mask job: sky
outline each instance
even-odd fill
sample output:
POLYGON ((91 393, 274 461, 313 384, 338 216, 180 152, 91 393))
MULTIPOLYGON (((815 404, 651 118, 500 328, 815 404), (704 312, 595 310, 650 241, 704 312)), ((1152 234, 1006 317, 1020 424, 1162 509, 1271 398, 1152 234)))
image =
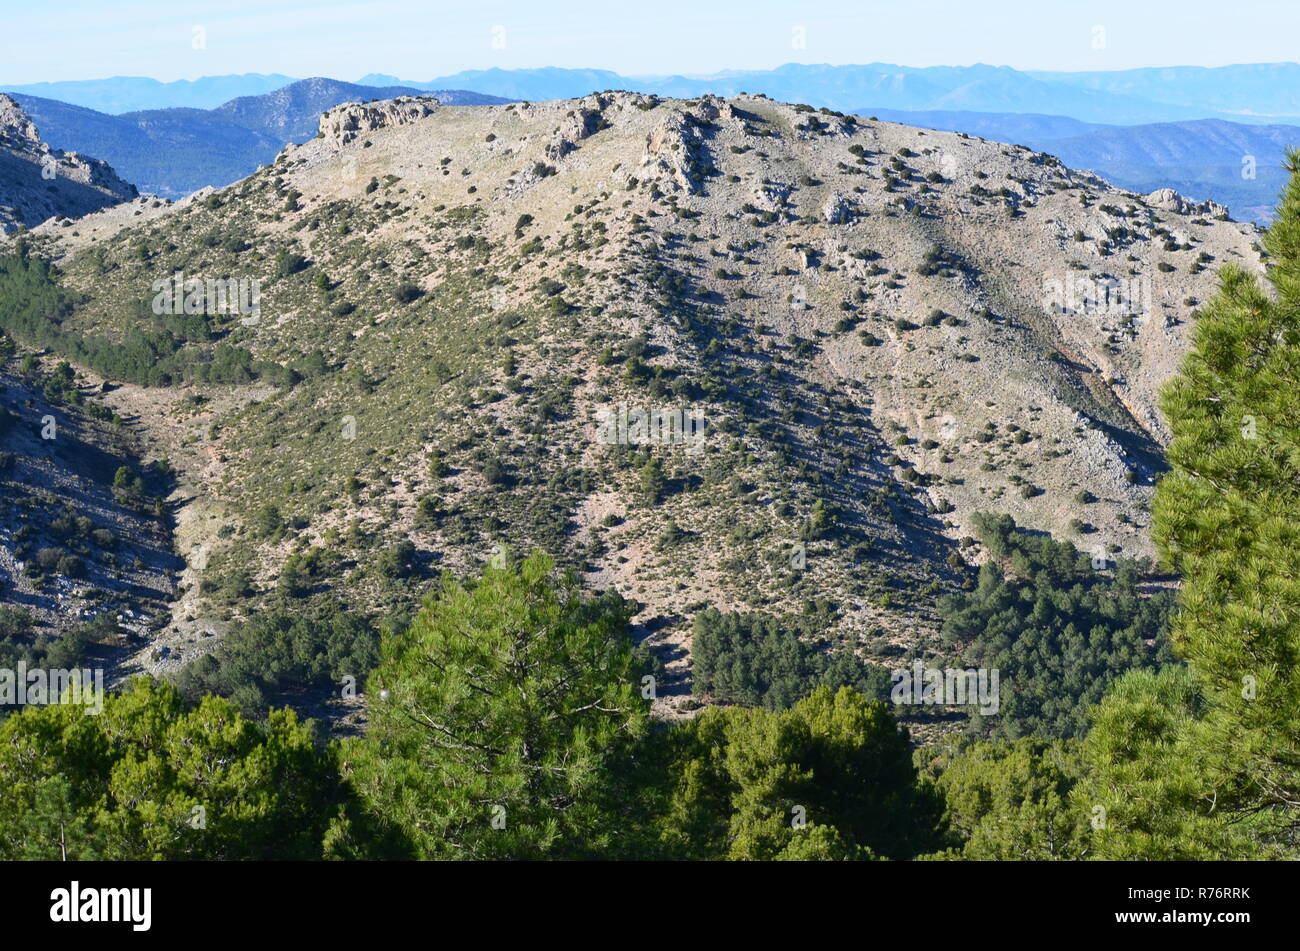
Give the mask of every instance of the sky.
POLYGON ((728 69, 768 69, 788 62, 841 64, 883 62, 913 66, 991 64, 1026 69, 1072 70, 1291 61, 1299 58, 1300 0, 935 0, 805 0, 793 3, 770 0, 575 0, 421 2, 417 0, 312 0, 228 0, 217 2, 178 0, 0 0, 0 82, 11 84, 131 75, 167 81, 233 73, 280 73, 297 78, 322 75, 351 81, 373 72, 419 81, 468 69, 556 66, 610 69, 625 75, 708 74, 728 69))

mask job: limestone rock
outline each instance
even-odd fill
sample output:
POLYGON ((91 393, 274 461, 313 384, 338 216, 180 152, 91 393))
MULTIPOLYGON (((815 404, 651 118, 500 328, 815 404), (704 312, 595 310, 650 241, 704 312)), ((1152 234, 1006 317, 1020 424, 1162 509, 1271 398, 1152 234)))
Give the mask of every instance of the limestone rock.
POLYGON ((319 126, 319 134, 341 147, 350 143, 363 134, 387 128, 409 124, 434 114, 440 106, 439 102, 431 97, 400 97, 393 99, 367 103, 347 103, 327 111, 322 115, 319 126))
POLYGON ((822 204, 821 213, 824 220, 829 224, 846 224, 852 221, 856 214, 855 206, 840 193, 832 193, 822 204))
POLYGON ((1199 203, 1191 202, 1174 189, 1166 187, 1153 191, 1146 196, 1147 203, 1156 208, 1182 215, 1199 215, 1217 218, 1228 218, 1228 208, 1216 202, 1207 200, 1199 203))
POLYGON ((52 149, 41 140, 36 125, 15 100, 0 93, 0 232, 8 233, 22 226, 33 227, 54 216, 79 217, 111 205, 138 198, 136 186, 123 181, 107 163, 75 153, 52 149))

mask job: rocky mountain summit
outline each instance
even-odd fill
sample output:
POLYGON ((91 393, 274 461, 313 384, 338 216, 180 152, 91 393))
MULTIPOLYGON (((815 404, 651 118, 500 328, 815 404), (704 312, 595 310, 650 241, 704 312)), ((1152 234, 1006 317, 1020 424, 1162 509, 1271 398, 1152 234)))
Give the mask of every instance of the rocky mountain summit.
POLYGON ((136 187, 120 179, 109 165, 96 159, 51 148, 42 141, 35 124, 11 97, 0 94, 0 230, 11 233, 21 225, 32 227, 54 216, 77 217, 139 196, 136 187))

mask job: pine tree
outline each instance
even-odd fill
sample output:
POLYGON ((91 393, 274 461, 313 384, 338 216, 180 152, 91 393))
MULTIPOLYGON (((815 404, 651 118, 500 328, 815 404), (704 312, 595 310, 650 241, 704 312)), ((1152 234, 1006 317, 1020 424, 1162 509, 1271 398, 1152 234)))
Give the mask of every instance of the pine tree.
POLYGON ((632 681, 631 643, 627 629, 632 607, 615 593, 584 599, 571 573, 556 577, 554 561, 537 552, 520 564, 488 565, 480 579, 467 585, 447 577, 405 634, 387 638, 366 690, 371 698, 369 733, 348 752, 353 782, 368 805, 391 826, 405 833, 419 858, 559 858, 600 852, 620 821, 619 808, 605 800, 612 758, 644 732, 649 707, 632 681))
POLYGON ((1188 668, 1172 666, 1160 671, 1137 670, 1118 681, 1093 713, 1094 726, 1082 744, 1084 777, 1074 789, 1070 801, 1078 814, 1086 817, 1091 830, 1089 856, 1109 860, 1201 860, 1260 857, 1257 831, 1228 800, 1227 787, 1215 788, 1216 778, 1205 769, 1209 744, 1214 742, 1198 680, 1188 668))
POLYGON ((232 703, 211 695, 189 710, 176 688, 140 677, 120 693, 106 696, 101 714, 92 716, 80 703, 27 707, 0 723, 0 814, 0 859, 103 859, 107 860, 190 859, 312 859, 322 857, 322 841, 347 798, 331 751, 318 749, 309 730, 288 710, 273 711, 263 725, 242 718, 232 703))
POLYGON ((917 777, 905 732, 899 729, 886 705, 851 690, 821 687, 788 710, 777 712, 745 707, 712 708, 675 728, 667 741, 674 746, 666 776, 671 789, 666 815, 648 820, 658 829, 669 855, 677 858, 745 860, 910 858, 940 845, 941 802, 931 785, 917 777))
POLYGON ((945 800, 950 828, 963 842, 962 848, 943 857, 982 861, 1031 860, 1069 860, 1085 858, 1089 850, 1089 817, 1070 797, 1082 770, 1077 741, 1069 740, 1046 741, 1028 737, 1008 742, 979 741, 968 745, 944 764, 942 750, 933 766, 943 766, 936 783, 945 800))
MULTIPOLYGON (((1278 213, 1263 242, 1269 262, 1266 283, 1234 263, 1221 269, 1221 288, 1200 317, 1189 356, 1164 393, 1161 404, 1174 435, 1167 455, 1173 471, 1160 482, 1153 507, 1153 533, 1166 561, 1185 578, 1172 631, 1176 651, 1187 660, 1193 678, 1178 715, 1156 726, 1151 720, 1170 685, 1155 678, 1133 679, 1097 723, 1095 745, 1135 749, 1124 733, 1149 739, 1147 754, 1169 767, 1150 776, 1144 816, 1110 817, 1108 838, 1117 844, 1130 836, 1121 853, 1139 853, 1133 842, 1157 843, 1167 857, 1201 857, 1207 837, 1229 852, 1238 835, 1248 835, 1260 849, 1275 847, 1295 852, 1295 830, 1300 824, 1300 399, 1300 174, 1300 151, 1288 155, 1290 177, 1278 213), (1178 809, 1186 836, 1154 833, 1158 811, 1178 809), (1205 823, 1218 824, 1212 836, 1205 823)), ((1097 784, 1114 786, 1136 760, 1131 757, 1098 761, 1097 784)))

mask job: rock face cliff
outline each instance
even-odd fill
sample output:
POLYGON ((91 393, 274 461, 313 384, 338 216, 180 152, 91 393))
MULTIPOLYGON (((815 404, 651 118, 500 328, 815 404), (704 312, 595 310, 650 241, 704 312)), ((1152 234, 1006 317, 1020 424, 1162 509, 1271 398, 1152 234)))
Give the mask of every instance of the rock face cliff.
POLYGON ((36 126, 22 108, 10 97, 0 94, 0 231, 10 233, 22 225, 33 227, 55 216, 77 217, 138 197, 137 189, 120 178, 107 163, 75 153, 52 149, 42 141, 36 126))

